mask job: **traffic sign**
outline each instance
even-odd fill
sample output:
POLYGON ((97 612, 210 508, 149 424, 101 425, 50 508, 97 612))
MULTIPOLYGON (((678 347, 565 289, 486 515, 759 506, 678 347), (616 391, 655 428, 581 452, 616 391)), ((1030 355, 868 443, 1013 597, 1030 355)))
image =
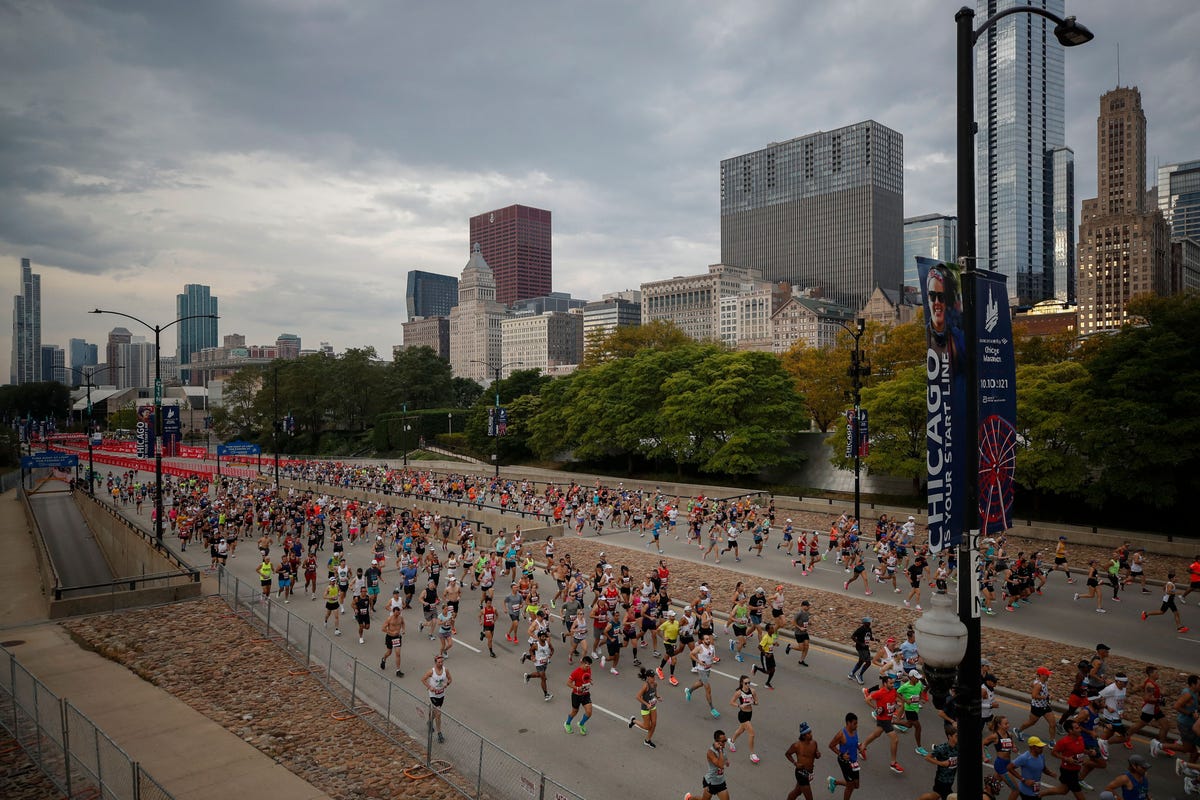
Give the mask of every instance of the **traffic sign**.
POLYGON ((222 445, 217 445, 217 453, 219 457, 228 456, 256 456, 261 455, 262 451, 261 447, 255 444, 243 441, 238 441, 222 445))
POLYGON ((78 466, 78 458, 77 454, 54 451, 48 451, 21 457, 21 465, 22 469, 45 468, 55 468, 74 467, 78 466))

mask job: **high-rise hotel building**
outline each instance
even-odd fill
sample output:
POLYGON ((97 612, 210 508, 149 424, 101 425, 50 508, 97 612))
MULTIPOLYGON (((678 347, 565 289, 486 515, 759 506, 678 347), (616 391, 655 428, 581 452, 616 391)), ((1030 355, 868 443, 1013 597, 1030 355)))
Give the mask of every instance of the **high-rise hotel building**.
POLYGON ((40 275, 32 273, 30 258, 22 258, 20 262, 20 293, 14 296, 13 306, 12 341, 10 368, 10 384, 15 385, 38 382, 43 379, 41 372, 41 330, 40 275))
POLYGON ((204 318, 182 319, 189 316, 218 314, 218 298, 211 295, 210 286, 197 284, 186 284, 182 293, 177 296, 177 319, 183 320, 177 324, 177 361, 180 378, 185 385, 190 380, 186 366, 191 360, 192 354, 208 348, 216 347, 218 343, 218 318, 204 318))
POLYGON ((823 131, 772 144, 760 150, 721 161, 721 264, 757 269, 768 283, 786 282, 800 289, 820 287, 823 295, 856 309, 864 304, 876 286, 899 287, 902 281, 903 239, 903 136, 871 119, 831 131, 823 131))

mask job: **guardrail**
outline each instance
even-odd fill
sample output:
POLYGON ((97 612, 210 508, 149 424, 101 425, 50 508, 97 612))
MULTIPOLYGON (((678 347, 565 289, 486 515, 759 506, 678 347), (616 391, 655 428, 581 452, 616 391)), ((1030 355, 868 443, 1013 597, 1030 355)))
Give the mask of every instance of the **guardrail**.
POLYGON ((68 701, 59 697, 24 668, 7 648, 0 646, 0 725, 55 786, 68 798, 102 798, 106 800, 173 800, 173 796, 85 715, 68 701))
POLYGON ((359 717, 416 762, 411 767, 427 770, 469 800, 503 800, 520 797, 542 800, 584 800, 580 795, 509 752, 443 710, 441 714, 441 731, 446 741, 442 742, 435 737, 431 702, 427 696, 412 694, 385 674, 360 663, 354 655, 337 645, 319 629, 275 602, 262 602, 260 587, 241 581, 223 568, 218 572, 218 592, 236 615, 261 632, 264 639, 276 643, 345 707, 345 714, 359 717))

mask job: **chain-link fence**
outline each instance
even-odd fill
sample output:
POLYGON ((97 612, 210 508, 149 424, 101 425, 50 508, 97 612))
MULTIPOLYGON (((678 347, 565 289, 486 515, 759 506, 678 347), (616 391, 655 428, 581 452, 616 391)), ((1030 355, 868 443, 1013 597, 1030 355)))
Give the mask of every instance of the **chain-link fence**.
POLYGON ((365 666, 318 628, 277 603, 263 603, 260 586, 242 581, 222 568, 219 574, 220 594, 236 616, 246 621, 264 638, 276 643, 298 662, 298 669, 309 672, 344 706, 346 715, 357 715, 415 761, 407 772, 431 771, 466 798, 473 800, 510 800, 516 798, 543 800, 583 800, 582 796, 560 784, 445 712, 435 719, 435 709, 427 696, 413 694, 384 674, 365 666))
POLYGON ((104 800, 171 800, 172 796, 80 711, 67 701, 60 698, 21 666, 9 650, 0 645, 0 724, 28 756, 67 798, 100 798, 104 800))

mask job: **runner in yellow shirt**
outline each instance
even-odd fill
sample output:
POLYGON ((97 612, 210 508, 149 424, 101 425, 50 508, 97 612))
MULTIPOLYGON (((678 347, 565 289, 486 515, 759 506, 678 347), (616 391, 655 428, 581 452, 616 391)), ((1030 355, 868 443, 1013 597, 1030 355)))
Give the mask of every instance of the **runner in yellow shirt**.
POLYGON ((669 663, 670 667, 669 683, 673 686, 678 685, 678 680, 675 676, 676 662, 676 655, 679 643, 680 624, 677 620, 677 616, 675 610, 667 610, 664 615, 664 620, 659 624, 658 629, 662 636, 664 644, 664 653, 660 666, 656 669, 656 674, 659 679, 664 679, 664 672, 663 667, 669 663))
POLYGON ((766 688, 773 690, 775 688, 771 685, 776 669, 776 665, 773 650, 777 643, 778 634, 775 622, 767 622, 762 636, 759 642, 760 658, 761 665, 754 665, 752 671, 754 675, 760 672, 766 673, 767 677, 765 684, 766 688))

